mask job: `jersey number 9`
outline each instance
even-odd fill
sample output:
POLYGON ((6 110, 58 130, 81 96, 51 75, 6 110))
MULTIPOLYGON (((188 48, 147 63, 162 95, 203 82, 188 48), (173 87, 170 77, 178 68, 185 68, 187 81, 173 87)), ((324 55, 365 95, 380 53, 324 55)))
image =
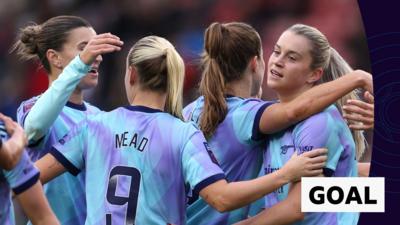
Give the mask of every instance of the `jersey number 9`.
MULTIPOLYGON (((107 192, 107 200, 110 204, 117 205, 123 205, 127 204, 126 216, 125 221, 125 225, 133 225, 135 221, 137 206, 138 198, 140 183, 140 178, 141 176, 140 171, 135 168, 131 167, 121 166, 116 166, 111 170, 107 192), (129 193, 128 197, 122 197, 116 195, 118 175, 126 176, 130 177, 131 183, 130 181, 129 193)), ((106 214, 106 225, 112 225, 112 214, 106 214)))

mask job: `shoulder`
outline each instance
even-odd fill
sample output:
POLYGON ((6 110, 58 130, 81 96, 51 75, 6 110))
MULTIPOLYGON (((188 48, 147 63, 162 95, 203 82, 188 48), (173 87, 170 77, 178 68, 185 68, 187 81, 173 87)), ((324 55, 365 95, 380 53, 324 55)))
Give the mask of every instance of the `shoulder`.
POLYGON ((313 115, 302 121, 295 126, 294 130, 295 134, 297 132, 302 132, 306 130, 316 133, 321 132, 327 130, 333 131, 337 129, 338 125, 338 124, 342 123, 343 120, 338 110, 335 105, 332 105, 325 109, 321 112, 313 115), (341 119, 341 121, 336 120, 341 119))
POLYGON ((89 114, 96 114, 102 112, 102 110, 101 110, 97 107, 85 101, 85 104, 87 108, 89 114))
POLYGON ((185 106, 182 112, 183 116, 186 121, 189 120, 195 121, 198 116, 199 118, 200 113, 199 112, 201 111, 204 104, 204 100, 203 96, 201 96, 197 98, 197 99, 185 106))
POLYGON ((30 111, 30 110, 34 105, 40 97, 40 95, 38 96, 36 96, 24 101, 22 101, 18 109, 18 113, 22 113, 24 114, 30 111))
POLYGON ((234 100, 236 101, 229 101, 228 99, 228 107, 229 107, 235 110, 247 111, 248 110, 256 110, 262 107, 267 107, 277 102, 271 101, 264 101, 260 99, 252 98, 244 99, 238 98, 234 100))

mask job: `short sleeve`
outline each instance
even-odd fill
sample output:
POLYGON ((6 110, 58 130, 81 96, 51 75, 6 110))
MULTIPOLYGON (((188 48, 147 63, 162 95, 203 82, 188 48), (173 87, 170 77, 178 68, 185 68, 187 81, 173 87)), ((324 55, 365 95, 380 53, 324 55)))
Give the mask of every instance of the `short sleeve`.
POLYGON ((265 134, 261 133, 259 126, 262 114, 267 107, 275 103, 276 102, 266 102, 256 99, 249 99, 244 101, 241 105, 234 110, 232 116, 232 121, 234 130, 239 140, 243 142, 248 144, 259 141, 267 137, 265 134))
POLYGON ((7 181, 15 194, 19 194, 23 192, 33 186, 39 179, 39 172, 38 170, 33 164, 30 160, 28 154, 24 151, 18 163, 12 170, 8 171, 3 170, 3 173, 7 181))
POLYGON ((301 123, 295 127, 294 131, 294 140, 296 149, 299 154, 318 148, 327 148, 328 150, 327 160, 326 167, 324 170, 324 176, 331 176, 336 169, 340 156, 344 149, 340 142, 340 138, 338 132, 337 126, 335 124, 334 120, 330 114, 326 112, 322 112, 311 117, 301 123))
POLYGON ((217 181, 225 178, 224 172, 220 168, 214 158, 212 160, 212 154, 205 139, 203 135, 200 131, 196 131, 191 135, 189 139, 184 146, 181 153, 182 155, 182 164, 185 183, 189 185, 193 191, 194 194, 198 194, 202 189, 209 185, 217 181))
POLYGON ((58 141, 58 143, 53 146, 49 153, 53 155, 70 173, 76 176, 84 167, 84 157, 87 145, 87 137, 88 127, 87 122, 85 119, 70 130, 71 131, 58 141))

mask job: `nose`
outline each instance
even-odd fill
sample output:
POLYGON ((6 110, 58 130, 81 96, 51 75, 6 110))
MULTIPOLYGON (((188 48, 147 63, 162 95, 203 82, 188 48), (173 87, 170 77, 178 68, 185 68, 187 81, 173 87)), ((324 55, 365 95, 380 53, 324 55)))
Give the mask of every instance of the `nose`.
POLYGON ((101 55, 98 55, 95 60, 96 61, 94 62, 100 64, 98 63, 102 62, 103 59, 101 55))
POLYGON ((284 65, 283 57, 277 57, 274 63, 277 67, 283 67, 284 65))

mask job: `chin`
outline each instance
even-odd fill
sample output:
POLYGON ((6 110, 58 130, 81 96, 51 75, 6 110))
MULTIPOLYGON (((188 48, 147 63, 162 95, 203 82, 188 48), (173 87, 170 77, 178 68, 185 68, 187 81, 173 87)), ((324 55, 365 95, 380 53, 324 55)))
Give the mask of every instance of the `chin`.
POLYGON ((277 82, 273 80, 268 79, 267 82, 267 87, 273 89, 279 86, 279 84, 277 84, 277 82))

